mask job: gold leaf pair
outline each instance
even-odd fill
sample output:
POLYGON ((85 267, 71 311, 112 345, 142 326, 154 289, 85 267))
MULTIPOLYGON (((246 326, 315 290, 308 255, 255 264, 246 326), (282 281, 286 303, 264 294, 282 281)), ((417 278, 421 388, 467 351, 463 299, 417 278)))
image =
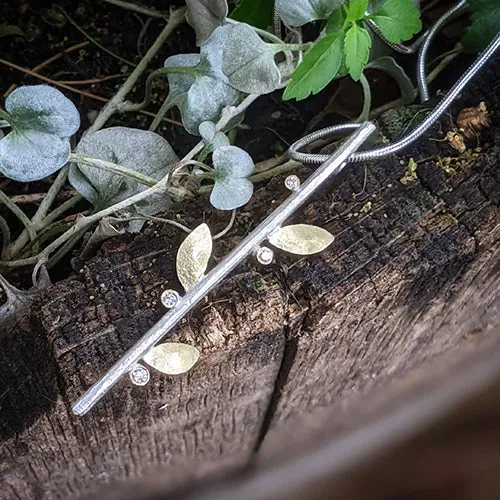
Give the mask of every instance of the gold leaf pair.
POLYGON ((144 362, 160 372, 169 375, 176 375, 184 373, 190 370, 196 363, 200 356, 200 352, 194 347, 186 344, 174 342, 167 342, 154 347, 143 357, 144 362))
POLYGON ((268 239, 273 246, 287 252, 299 255, 311 255, 322 251, 328 247, 334 240, 334 236, 324 229, 316 226, 304 224, 298 224, 294 225, 290 225, 280 228, 272 233, 268 239))

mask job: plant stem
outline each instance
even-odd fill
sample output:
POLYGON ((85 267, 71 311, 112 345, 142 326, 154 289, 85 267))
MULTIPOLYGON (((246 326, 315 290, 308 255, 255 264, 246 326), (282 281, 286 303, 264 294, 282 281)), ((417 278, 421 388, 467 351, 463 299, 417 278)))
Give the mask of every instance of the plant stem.
POLYGON ((272 47, 275 51, 276 53, 280 52, 285 51, 299 52, 304 51, 312 47, 312 43, 308 42, 307 43, 289 44, 284 43, 268 44, 268 46, 272 47))
POLYGON ((364 99, 363 102, 363 107, 361 113, 355 122, 364 122, 368 120, 371 107, 371 89, 368 81, 364 73, 361 73, 359 81, 362 87, 364 99))
POLYGON ((109 55, 130 66, 134 67, 138 66, 136 64, 121 57, 105 47, 92 37, 71 18, 65 11, 65 10, 60 7, 56 7, 70 23, 74 27, 86 38, 93 44, 101 50, 109 55))
POLYGON ((43 222, 43 226, 50 224, 56 220, 60 216, 65 212, 84 199, 81 195, 77 194, 66 201, 47 215, 43 222))
POLYGON ((140 183, 152 187, 158 182, 154 179, 141 173, 123 166, 96 158, 88 157, 72 153, 69 160, 78 163, 110 172, 135 180, 140 183))
POLYGON ((160 109, 156 115, 150 126, 148 130, 151 131, 155 131, 158 127, 162 121, 165 115, 174 105, 175 99, 169 94, 165 99, 160 109))
MULTIPOLYGON (((1 109, 0 110, 0 119, 5 120, 5 121, 7 124, 7 126, 10 126, 10 115, 5 111, 1 109)), ((2 127, 6 126, 2 124, 2 127)))
POLYGON ((1 259, 4 259, 8 257, 8 248, 10 243, 11 235, 10 229, 5 219, 1 216, 0 217, 0 230, 2 234, 2 242, 1 259))
POLYGON ((0 201, 4 203, 9 210, 17 217, 26 229, 28 233, 30 240, 33 241, 36 237, 36 232, 34 229, 30 220, 22 210, 14 203, 10 199, 1 189, 0 192, 0 201))
POLYGON ((155 56, 171 33, 184 21, 186 8, 182 8, 171 12, 170 16, 166 25, 154 43, 122 86, 109 102, 103 108, 88 132, 92 133, 102 128, 107 121, 115 112, 120 110, 123 106, 127 95, 135 85, 151 61, 155 56))

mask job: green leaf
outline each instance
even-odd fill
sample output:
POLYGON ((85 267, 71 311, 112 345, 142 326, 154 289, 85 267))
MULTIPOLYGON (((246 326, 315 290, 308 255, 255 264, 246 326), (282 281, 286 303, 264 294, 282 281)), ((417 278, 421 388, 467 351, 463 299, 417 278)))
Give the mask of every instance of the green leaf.
POLYGON ((273 24, 273 20, 274 0, 242 0, 232 12, 230 15, 231 18, 254 26, 263 29, 265 29, 273 24))
POLYGON ((339 34, 343 27, 346 20, 346 16, 345 12, 343 8, 338 8, 332 12, 327 21, 325 29, 325 34, 339 34))
POLYGON ((393 43, 399 43, 410 39, 418 32, 422 29, 422 24, 420 18, 420 13, 412 0, 387 0, 381 9, 374 13, 371 17, 378 26, 387 40, 393 43))
POLYGON ((337 74, 342 64, 343 58, 343 37, 333 34, 326 36, 314 45, 305 55, 300 65, 296 68, 291 77, 291 81, 288 85, 283 95, 284 100, 293 99, 302 100, 308 97, 311 93, 316 94, 322 90, 337 74))
POLYGON ((466 53, 477 53, 484 49, 500 31, 500 6, 497 0, 468 0, 468 6, 471 12, 470 21, 470 25, 465 28, 462 40, 462 44, 466 53))
POLYGON ((382 71, 388 74, 395 80, 399 87, 403 101, 406 104, 412 103, 416 96, 416 91, 411 80, 401 66, 390 56, 383 56, 379 58, 369 62, 366 66, 367 69, 373 69, 382 71))
POLYGON ((347 7, 347 19, 350 21, 356 21, 364 18, 366 12, 368 7, 368 0, 351 0, 347 7))
POLYGON ((368 60, 371 46, 371 39, 369 34, 365 29, 360 27, 356 24, 353 24, 346 34, 344 43, 346 58, 346 66, 353 80, 358 81, 368 60))
POLYGON ((245 205, 250 199, 253 193, 253 183, 247 177, 251 175, 255 168, 253 161, 249 154, 245 151, 235 146, 224 146, 215 150, 213 154, 213 164, 215 172, 214 178, 215 184, 210 197, 210 202, 216 209, 223 210, 231 210, 245 205))

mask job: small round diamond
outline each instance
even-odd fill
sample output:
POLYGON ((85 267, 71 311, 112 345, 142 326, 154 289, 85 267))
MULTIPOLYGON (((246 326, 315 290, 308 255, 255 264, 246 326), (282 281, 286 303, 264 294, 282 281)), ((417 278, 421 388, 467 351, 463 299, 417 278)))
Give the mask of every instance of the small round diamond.
POLYGON ((298 176, 294 175, 288 175, 284 182, 286 187, 287 188, 291 191, 297 191, 300 186, 300 180, 298 176))
POLYGON ((133 384, 139 386, 145 386, 149 382, 150 378, 150 373, 148 369, 144 366, 140 364, 138 364, 129 372, 129 376, 133 384))
POLYGON ((259 263, 263 265, 268 265, 272 263, 274 257, 274 253, 272 249, 271 249, 267 247, 263 246, 259 248, 257 252, 256 257, 259 263))
POLYGON ((173 308, 177 305, 180 300, 180 296, 178 292, 172 289, 166 289, 161 295, 161 301, 164 306, 165 307, 169 309, 173 308))

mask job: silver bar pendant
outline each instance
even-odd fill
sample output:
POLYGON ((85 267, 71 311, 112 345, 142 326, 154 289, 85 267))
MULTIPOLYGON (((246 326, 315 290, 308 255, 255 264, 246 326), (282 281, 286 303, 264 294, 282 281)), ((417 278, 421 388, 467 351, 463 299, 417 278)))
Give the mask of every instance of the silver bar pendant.
POLYGON ((141 360, 146 353, 169 333, 186 315, 197 304, 239 264, 249 255, 257 249, 259 245, 289 217, 310 198, 313 193, 330 177, 338 174, 344 167, 349 156, 360 148, 360 147, 375 129, 375 125, 369 122, 365 122, 347 139, 343 145, 312 173, 310 177, 295 191, 213 269, 192 288, 186 294, 173 309, 168 312, 154 325, 145 333, 143 337, 124 354, 99 381, 89 388, 85 394, 75 403, 72 409, 75 414, 81 416, 85 414, 125 375, 141 360))

